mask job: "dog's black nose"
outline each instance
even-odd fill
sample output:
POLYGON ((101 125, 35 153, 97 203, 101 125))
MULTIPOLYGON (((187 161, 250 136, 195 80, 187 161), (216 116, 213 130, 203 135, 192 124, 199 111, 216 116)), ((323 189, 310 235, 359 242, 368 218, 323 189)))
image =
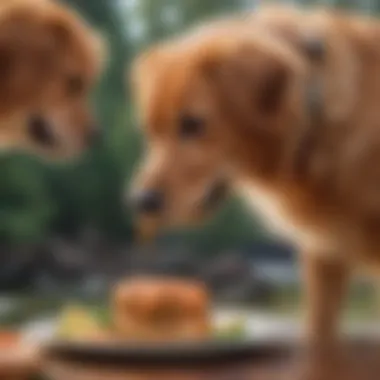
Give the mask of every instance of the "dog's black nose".
POLYGON ((164 204, 164 197, 162 193, 158 191, 154 190, 146 190, 138 193, 132 196, 132 205, 137 212, 143 214, 156 214, 162 211, 164 204))
POLYGON ((50 124, 47 120, 42 117, 38 115, 33 115, 29 120, 29 133, 32 139, 37 143, 46 146, 53 146, 56 142, 55 138, 53 134, 52 128, 50 124))

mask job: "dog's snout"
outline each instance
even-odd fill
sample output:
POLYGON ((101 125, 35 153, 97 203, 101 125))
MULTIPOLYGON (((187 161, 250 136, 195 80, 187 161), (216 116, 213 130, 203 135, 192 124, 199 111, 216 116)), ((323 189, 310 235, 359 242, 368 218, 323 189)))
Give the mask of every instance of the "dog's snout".
POLYGON ((156 214, 162 211, 164 204, 164 197, 162 193, 158 191, 154 190, 144 190, 146 191, 141 191, 136 194, 132 197, 132 205, 138 213, 145 214, 156 214))

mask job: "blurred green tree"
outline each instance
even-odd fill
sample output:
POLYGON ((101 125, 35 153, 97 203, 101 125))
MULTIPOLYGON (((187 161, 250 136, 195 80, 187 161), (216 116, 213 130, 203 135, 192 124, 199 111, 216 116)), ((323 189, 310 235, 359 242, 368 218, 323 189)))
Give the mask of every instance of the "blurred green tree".
POLYGON ((8 245, 30 243, 36 243, 44 239, 49 232, 51 221, 57 211, 56 206, 47 186, 43 168, 37 163, 20 156, 16 157, 7 157, 3 156, 0 160, 0 169, 2 179, 0 183, 0 241, 8 245))
MULTIPOLYGON (((23 157, 1 157, 0 162, 1 183, 0 188, 0 240, 12 244, 28 241, 32 242, 42 240, 52 233, 76 235, 85 226, 91 225, 113 239, 128 239, 132 238, 131 215, 122 200, 126 185, 131 177, 142 148, 141 136, 135 126, 135 117, 128 87, 127 73, 130 62, 140 50, 157 41, 179 33, 202 20, 255 6, 260 1, 238 0, 61 0, 75 8, 104 36, 109 47, 107 66, 94 97, 94 101, 99 121, 104 131, 104 138, 101 144, 83 157, 79 162, 59 167, 45 166, 35 159, 23 157)), ((229 246, 235 246, 263 235, 263 231, 253 218, 246 214, 239 201, 233 199, 213 222, 195 233, 189 232, 188 241, 199 245, 206 250, 214 250, 229 246)), ((323 0, 318 1, 300 0, 300 4, 313 3, 336 4, 375 11, 379 10, 380 2, 376 0, 323 0)))

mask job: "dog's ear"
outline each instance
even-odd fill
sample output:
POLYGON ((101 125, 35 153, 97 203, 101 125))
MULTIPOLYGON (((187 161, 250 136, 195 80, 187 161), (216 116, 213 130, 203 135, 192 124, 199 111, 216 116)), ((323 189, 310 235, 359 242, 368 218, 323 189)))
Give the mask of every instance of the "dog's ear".
POLYGON ((33 61, 41 60, 41 64, 46 63, 47 59, 53 54, 53 50, 64 40, 66 33, 61 24, 46 25, 39 11, 41 4, 37 4, 35 9, 31 8, 31 4, 27 7, 22 7, 17 4, 13 7, 10 7, 4 15, 0 23, 0 77, 5 78, 12 72, 21 66, 33 64, 33 61))
POLYGON ((3 19, 0 25, 0 80, 7 79, 15 68, 17 57, 20 51, 20 47, 24 48, 24 40, 29 38, 28 27, 27 15, 19 15, 15 14, 10 14, 9 17, 3 19))
POLYGON ((234 107, 241 114, 261 115, 265 117, 277 112, 284 102, 291 78, 291 69, 281 57, 253 46, 247 46, 231 49, 208 61, 205 66, 207 79, 216 86, 217 92, 223 96, 229 104, 229 108, 234 107))
POLYGON ((21 88, 25 86, 25 81, 30 79, 30 73, 32 64, 31 60, 35 59, 35 44, 39 45, 43 42, 39 39, 35 40, 36 32, 34 23, 31 23, 31 17, 26 12, 15 8, 10 10, 3 18, 0 23, 0 77, 1 89, 0 93, 2 101, 13 104, 16 98, 20 93, 26 91, 21 88))
POLYGON ((23 102, 22 97, 32 99, 31 91, 39 92, 37 88, 49 74, 57 67, 60 56, 57 52, 67 41, 70 31, 58 14, 53 23, 54 17, 47 17, 43 10, 50 5, 45 5, 44 1, 40 0, 34 4, 30 4, 25 2, 13 3, 3 10, 2 17, 0 21, 0 78, 1 88, 0 93, 1 103, 14 104, 23 102))

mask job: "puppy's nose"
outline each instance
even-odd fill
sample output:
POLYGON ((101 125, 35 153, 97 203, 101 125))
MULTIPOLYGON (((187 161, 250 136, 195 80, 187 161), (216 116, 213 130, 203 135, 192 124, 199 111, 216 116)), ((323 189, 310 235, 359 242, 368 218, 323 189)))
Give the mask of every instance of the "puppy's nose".
POLYGON ((29 124, 28 126, 29 130, 29 134, 35 142, 44 146, 53 146, 56 142, 55 138, 52 131, 52 127, 48 121, 42 117, 38 115, 33 115, 29 120, 29 124))
POLYGON ((164 197, 162 193, 158 191, 154 190, 146 190, 140 192, 136 194, 132 197, 132 204, 136 211, 142 214, 156 214, 162 211, 164 204, 164 197))

